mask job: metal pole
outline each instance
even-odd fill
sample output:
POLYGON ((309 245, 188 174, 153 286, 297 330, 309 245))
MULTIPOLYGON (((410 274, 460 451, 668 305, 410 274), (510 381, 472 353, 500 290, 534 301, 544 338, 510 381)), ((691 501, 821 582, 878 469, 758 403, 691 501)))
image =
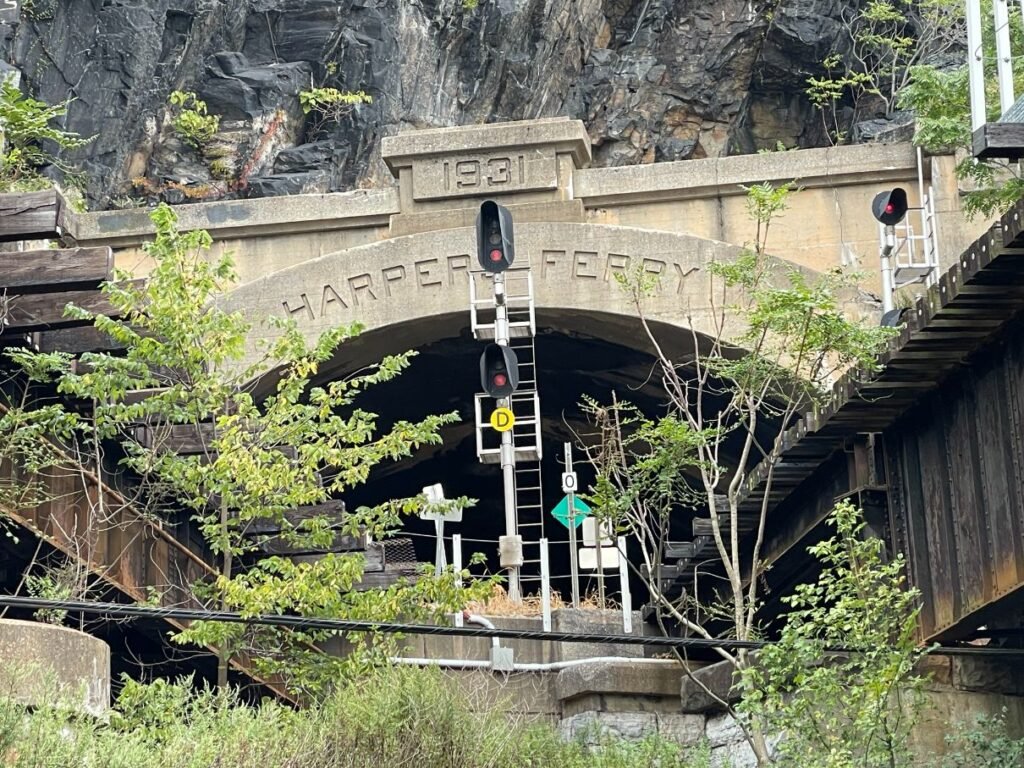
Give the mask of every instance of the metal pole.
MULTIPOLYGON (((513 436, 510 429, 501 433, 501 466, 503 474, 506 537, 512 539, 518 539, 515 491, 515 462, 513 436)), ((509 598, 516 603, 521 601, 519 564, 506 564, 508 570, 509 598)), ((520 553, 518 558, 521 562, 521 541, 518 547, 520 553)))
POLYGON ((891 254, 895 244, 895 236, 894 227, 880 224, 882 245, 880 251, 882 286, 882 294, 883 314, 895 309, 892 259, 891 254))
MULTIPOLYGON (((455 583, 458 588, 462 588, 462 579, 461 575, 462 567, 462 559, 461 534, 453 534, 453 567, 455 575, 455 583)), ((459 627, 463 626, 463 615, 462 611, 456 611, 454 615, 454 626, 459 627)))
POLYGON ((620 586, 623 621, 623 630, 624 634, 632 634, 632 612, 631 595, 628 576, 628 562, 626 558, 626 537, 618 537, 617 544, 619 560, 619 568, 620 586))
MULTIPOLYGON (((501 564, 508 569, 509 598, 517 604, 522 598, 520 584, 520 569, 522 558, 522 543, 517 531, 517 514, 515 488, 515 455, 513 434, 511 429, 501 433, 500 457, 503 479, 506 531, 506 542, 511 545, 507 560, 501 564)), ((506 348, 509 344, 509 330, 508 311, 505 301, 505 274, 500 272, 494 275, 493 284, 495 307, 495 343, 506 348)), ((504 404, 511 409, 512 405, 510 397, 504 404)))
POLYGON ((541 590, 542 610, 542 625, 545 632, 551 631, 550 577, 550 571, 548 542, 548 538, 540 538, 540 545, 541 590))
POLYGON ((1010 43, 1008 0, 993 0, 993 9, 995 21, 995 28, 997 63, 997 76, 1000 99, 1000 115, 1004 114, 1011 109, 1015 101, 1010 43))
MULTIPOLYGON (((580 598, 579 594, 578 549, 574 500, 575 500, 575 492, 571 489, 567 494, 568 516, 569 526, 570 560, 571 594, 573 608, 579 608, 580 598)), ((566 473, 573 473, 571 442, 565 442, 564 447, 566 473)))
POLYGON ((495 319, 495 343, 501 346, 508 346, 509 339, 508 309, 505 303, 505 274, 499 272, 494 275, 493 282, 494 297, 496 314, 495 319))
POLYGON ((981 0, 966 0, 967 51, 972 132, 976 131, 986 123, 985 88, 982 28, 981 0))

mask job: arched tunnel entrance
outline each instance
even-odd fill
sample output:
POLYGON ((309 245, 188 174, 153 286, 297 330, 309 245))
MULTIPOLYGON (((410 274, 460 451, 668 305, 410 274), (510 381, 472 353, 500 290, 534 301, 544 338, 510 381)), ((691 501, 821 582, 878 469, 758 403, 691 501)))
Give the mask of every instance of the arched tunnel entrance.
MULTIPOLYGON (((505 531, 501 468, 494 464, 481 464, 476 457, 473 398, 480 389, 479 358, 485 343, 474 339, 468 327, 468 312, 462 311, 369 332, 344 345, 321 380, 344 376, 390 353, 416 349, 410 368, 395 380, 371 388, 357 400, 358 406, 380 415, 379 426, 384 430, 399 419, 415 420, 432 413, 458 411, 461 422, 443 429, 444 445, 426 448, 405 461, 377 466, 366 484, 346 492, 345 501, 352 508, 419 493, 424 486, 441 482, 448 497, 466 496, 479 500, 476 506, 466 511, 462 523, 446 523, 446 538, 457 532, 463 537, 464 558, 476 551, 486 555, 489 570, 498 570, 497 540, 505 531)), ((543 523, 551 554, 552 586, 567 602, 570 596, 569 533, 549 512, 562 497, 563 443, 587 438, 592 431, 581 403, 584 395, 602 403, 627 399, 651 417, 665 412, 666 402, 654 354, 638 319, 601 313, 551 310, 538 311, 535 346, 542 419, 543 523)), ((659 342, 674 359, 683 363, 703 337, 674 326, 654 324, 659 342)), ((413 540, 419 561, 433 562, 436 542, 434 523, 408 518, 401 532, 413 540)), ((595 475, 579 450, 574 455, 581 490, 586 491, 595 475)), ((682 540, 690 538, 692 513, 673 519, 672 538, 682 540)), ((635 606, 648 599, 641 580, 634 573, 629 580, 635 606)), ((524 567, 524 591, 539 592, 535 566, 524 567)), ((615 600, 620 589, 618 571, 606 571, 607 594, 615 600)), ((583 594, 597 590, 594 572, 580 572, 583 594)), ((535 510, 520 511, 520 524, 540 521, 535 510)), ((632 561, 638 561, 635 542, 626 544, 632 561)))

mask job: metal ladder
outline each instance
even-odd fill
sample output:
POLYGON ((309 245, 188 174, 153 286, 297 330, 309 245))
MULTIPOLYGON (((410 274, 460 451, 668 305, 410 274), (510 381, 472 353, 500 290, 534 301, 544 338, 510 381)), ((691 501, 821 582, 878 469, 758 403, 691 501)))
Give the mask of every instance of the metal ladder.
MULTIPOLYGON (((525 595, 528 583, 538 594, 540 589, 540 541, 545 535, 545 515, 541 466, 542 453, 538 450, 535 458, 518 460, 515 469, 515 484, 518 525, 518 532, 523 538, 524 560, 524 570, 520 578, 525 595)), ((536 351, 533 337, 513 338, 509 345, 515 350, 519 364, 520 380, 517 392, 512 396, 513 410, 517 417, 517 425, 512 429, 514 444, 520 448, 539 445, 534 424, 538 423, 540 414, 535 412, 539 399, 535 396, 537 389, 536 351), (525 417, 520 423, 519 416, 525 417)))
MULTIPOLYGON (((533 591, 540 592, 540 540, 545 534, 541 465, 542 457, 540 412, 534 339, 536 332, 535 308, 532 277, 530 266, 508 269, 504 278, 509 337, 509 346, 516 354, 519 377, 518 387, 508 400, 516 419, 512 431, 515 460, 513 481, 516 506, 516 531, 523 541, 523 567, 520 571, 520 582, 525 593, 527 584, 534 584, 533 591)), ((489 340, 495 338, 495 304, 490 275, 484 272, 470 271, 470 303, 471 329, 475 339, 489 340)), ((482 464, 500 463, 500 450, 495 432, 489 426, 487 417, 498 403, 484 394, 477 394, 474 399, 476 454, 482 464)))

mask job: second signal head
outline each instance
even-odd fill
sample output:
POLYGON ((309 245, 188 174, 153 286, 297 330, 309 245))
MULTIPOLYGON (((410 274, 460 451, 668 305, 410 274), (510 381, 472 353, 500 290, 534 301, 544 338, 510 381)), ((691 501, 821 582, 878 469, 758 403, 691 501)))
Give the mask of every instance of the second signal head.
POLYGON ((511 213, 505 207, 489 200, 481 204, 476 222, 478 260, 481 268, 488 272, 497 273, 507 270, 514 260, 514 239, 511 213))
POLYGON ((496 344, 489 344, 484 350, 480 360, 481 376, 481 383, 484 390, 490 397, 497 398, 507 397, 515 391, 519 383, 518 361, 514 351, 509 347, 496 344))

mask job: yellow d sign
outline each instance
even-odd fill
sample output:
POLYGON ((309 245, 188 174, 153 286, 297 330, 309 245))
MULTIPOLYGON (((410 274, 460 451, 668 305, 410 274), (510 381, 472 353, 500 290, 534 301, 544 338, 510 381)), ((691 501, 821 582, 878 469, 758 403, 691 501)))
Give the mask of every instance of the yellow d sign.
POLYGON ((490 424, 497 432, 504 432, 510 430, 514 426, 515 420, 513 412, 507 408, 502 407, 494 410, 490 417, 490 424))

